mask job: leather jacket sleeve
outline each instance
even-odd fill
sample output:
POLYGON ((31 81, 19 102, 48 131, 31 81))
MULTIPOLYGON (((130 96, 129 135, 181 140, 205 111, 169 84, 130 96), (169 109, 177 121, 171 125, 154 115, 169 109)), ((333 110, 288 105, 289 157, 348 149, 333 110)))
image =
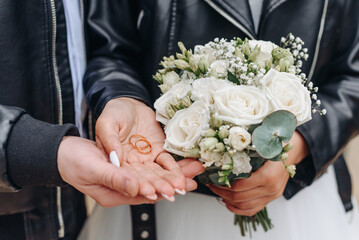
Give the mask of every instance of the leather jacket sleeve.
POLYGON ((34 119, 22 109, 0 105, 0 171, 1 175, 0 180, 0 192, 14 192, 25 186, 47 186, 64 185, 57 168, 57 153, 58 147, 62 139, 66 135, 78 135, 77 128, 73 125, 69 124, 61 125, 54 125, 34 119))
POLYGON ((88 58, 88 67, 84 79, 84 85, 87 101, 94 112, 96 118, 100 115, 106 103, 113 98, 122 97, 131 97, 142 101, 151 107, 150 96, 143 84, 142 84, 138 65, 141 52, 136 25, 136 1, 114 1, 110 0, 96 1, 88 0, 87 19, 88 58))
MULTIPOLYGON (((317 72, 314 76, 313 80, 319 87, 318 97, 322 103, 322 107, 327 110, 327 114, 323 117, 318 114, 313 114, 313 119, 297 129, 307 141, 310 151, 310 156, 303 160, 297 167, 297 176, 289 182, 286 190, 298 191, 305 186, 309 185, 325 171, 327 167, 335 161, 342 153, 344 148, 350 139, 359 133, 359 23, 359 19, 356 10, 359 9, 359 5, 357 1, 348 1, 346 11, 343 15, 343 19, 337 40, 337 47, 332 61, 317 72)), ((295 193, 286 191, 285 196, 288 198, 295 193)), ((318 54, 325 54, 323 51, 318 54)))

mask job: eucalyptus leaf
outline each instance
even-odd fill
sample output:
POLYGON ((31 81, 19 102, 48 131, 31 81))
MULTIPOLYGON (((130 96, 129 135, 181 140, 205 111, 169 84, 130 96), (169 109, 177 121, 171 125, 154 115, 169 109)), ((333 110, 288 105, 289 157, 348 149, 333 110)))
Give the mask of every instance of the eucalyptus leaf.
POLYGON ((251 124, 248 130, 248 131, 251 135, 255 129, 261 125, 262 124, 253 124, 252 126, 251 124))
POLYGON ((266 159, 270 159, 273 158, 282 152, 283 146, 282 148, 282 143, 279 137, 274 135, 273 131, 268 130, 268 128, 262 125, 262 126, 258 127, 253 133, 252 138, 253 145, 254 144, 259 155, 266 159))
POLYGON ((234 175, 233 173, 234 176, 232 180, 242 179, 246 179, 250 177, 251 175, 251 173, 242 173, 238 175, 234 175))
POLYGON ((282 140, 282 141, 287 142, 290 140, 296 128, 297 122, 295 115, 288 111, 283 110, 279 110, 279 111, 274 112, 266 117, 263 121, 262 126, 265 126, 282 140))
POLYGON ((280 161, 281 159, 281 154, 278 155, 271 159, 268 160, 272 161, 280 161))
POLYGON ((204 172, 199 175, 197 177, 200 183, 201 183, 205 185, 209 184, 211 181, 209 178, 209 176, 208 172, 204 172))
POLYGON ((251 158, 250 163, 252 167, 252 172, 254 172, 260 168, 261 167, 262 167, 266 160, 264 158, 260 157, 253 157, 255 158, 251 158))
POLYGON ((283 110, 279 110, 267 116, 263 121, 261 126, 257 127, 254 131, 252 135, 252 141, 255 146, 257 151, 259 155, 266 159, 272 159, 276 157, 281 153, 283 149, 282 145, 282 141, 288 142, 292 136, 295 130, 297 123, 295 115, 287 111, 283 110))

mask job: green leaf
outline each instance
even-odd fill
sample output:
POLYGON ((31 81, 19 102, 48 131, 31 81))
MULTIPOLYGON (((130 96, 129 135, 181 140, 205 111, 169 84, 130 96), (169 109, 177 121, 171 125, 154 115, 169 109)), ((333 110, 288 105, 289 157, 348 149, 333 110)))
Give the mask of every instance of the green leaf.
POLYGON ((205 185, 209 184, 211 182, 208 175, 208 172, 203 172, 203 173, 197 176, 197 177, 199 181, 199 182, 205 185))
POLYGON ((252 167, 252 172, 254 172, 260 168, 264 164, 266 160, 264 158, 260 157, 253 157, 255 158, 251 158, 250 163, 252 167))
POLYGON ((268 160, 273 161, 281 161, 281 153, 279 154, 278 155, 271 159, 268 160))
POLYGON ((239 179, 245 179, 250 177, 251 175, 251 173, 242 173, 238 175, 236 175, 232 173, 233 174, 233 178, 230 180, 234 180, 232 181, 239 179))
POLYGON ((229 71, 228 72, 228 80, 238 85, 241 85, 240 81, 236 78, 236 76, 229 71))
POLYGON ((248 131, 251 135, 255 129, 261 125, 262 124, 253 124, 252 126, 251 124, 248 130, 248 131))
POLYGON ((265 126, 271 131, 278 136, 281 140, 285 142, 289 142, 296 128, 297 122, 295 115, 288 111, 283 110, 279 110, 279 111, 274 112, 266 117, 263 122, 261 126, 265 126))
POLYGON ((281 110, 273 113, 267 116, 263 121, 261 126, 255 129, 252 135, 252 141, 255 146, 257 151, 259 155, 266 159, 273 159, 282 152, 283 148, 282 145, 282 141, 288 142, 292 136, 295 130, 297 122, 295 115, 289 112, 290 111, 281 110))

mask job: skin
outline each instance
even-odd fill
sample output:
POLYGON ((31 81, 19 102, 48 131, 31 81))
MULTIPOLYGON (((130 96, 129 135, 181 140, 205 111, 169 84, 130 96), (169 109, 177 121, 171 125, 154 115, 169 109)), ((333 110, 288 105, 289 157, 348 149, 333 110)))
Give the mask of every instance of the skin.
MULTIPOLYGON (((119 168, 111 164, 106 156, 101 150, 97 148, 95 142, 78 137, 65 137, 60 144, 58 152, 58 166, 59 172, 63 180, 85 194, 89 195, 101 205, 105 207, 111 207, 126 204, 133 204, 154 203, 154 200, 150 200, 140 195, 141 190, 142 178, 138 173, 142 171, 146 172, 146 169, 138 168, 135 166, 127 165, 119 168)), ((187 191, 193 191, 197 186, 196 182, 191 179, 204 169, 199 162, 189 159, 185 159, 176 164, 185 180, 184 189, 187 191)), ((161 156, 162 161, 166 159, 166 156, 161 156)), ((163 168, 169 168, 164 162, 163 168)), ((162 199, 160 196, 157 201, 162 199)))
MULTIPOLYGON (((239 179, 232 184, 231 188, 223 187, 217 187, 213 185, 209 186, 212 191, 222 197, 227 209, 232 212, 239 215, 252 216, 261 210, 270 202, 282 196, 284 190, 289 178, 289 176, 282 162, 273 162, 269 161, 247 179, 239 179)), ((308 147, 306 142, 298 132, 295 132, 290 142, 294 143, 294 148, 288 153, 289 157, 286 161, 287 165, 300 163, 309 153, 308 147)))
MULTIPOLYGON (((96 123, 96 141, 97 147, 103 151, 107 156, 115 150, 120 159, 121 168, 130 168, 134 170, 133 175, 136 176, 139 182, 139 188, 138 193, 152 200, 156 199, 156 194, 165 194, 170 197, 175 196, 175 188, 181 191, 185 190, 186 184, 186 178, 180 167, 170 154, 163 152, 163 147, 165 136, 160 125, 156 120, 154 111, 142 102, 134 99, 124 97, 111 100, 106 105, 102 113, 96 123), (148 154, 143 154, 131 146, 129 139, 135 134, 144 136, 152 146, 152 151, 148 154)), ((204 169, 198 168, 197 175, 204 169)), ((187 160, 191 162, 196 160, 187 160)))

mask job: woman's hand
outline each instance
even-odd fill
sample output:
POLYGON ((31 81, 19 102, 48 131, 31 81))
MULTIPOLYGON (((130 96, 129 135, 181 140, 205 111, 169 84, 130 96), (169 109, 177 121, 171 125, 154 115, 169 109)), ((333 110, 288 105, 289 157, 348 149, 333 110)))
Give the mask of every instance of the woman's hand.
MULTIPOLYGON (((283 193, 289 178, 289 176, 282 162, 277 162, 267 161, 261 168, 252 174, 250 178, 237 180, 232 184, 231 188, 223 187, 215 187, 214 185, 210 185, 210 189, 215 193, 222 197, 227 208, 232 212, 239 215, 252 216, 261 210, 270 202, 280 197, 283 193)), ((294 147, 288 154, 289 156, 286 162, 288 164, 298 164, 304 157, 308 155, 308 148, 306 143, 302 136, 297 132, 295 132, 290 142, 294 143, 294 147)))

